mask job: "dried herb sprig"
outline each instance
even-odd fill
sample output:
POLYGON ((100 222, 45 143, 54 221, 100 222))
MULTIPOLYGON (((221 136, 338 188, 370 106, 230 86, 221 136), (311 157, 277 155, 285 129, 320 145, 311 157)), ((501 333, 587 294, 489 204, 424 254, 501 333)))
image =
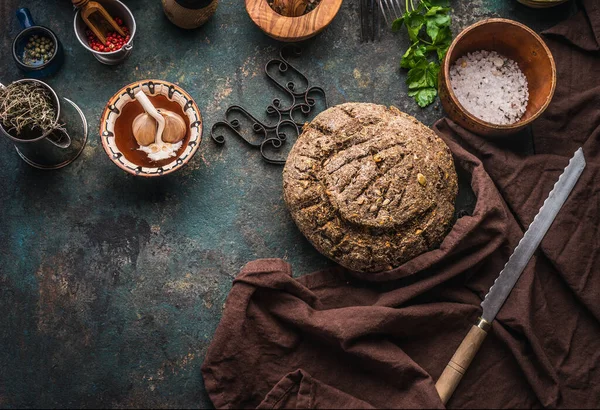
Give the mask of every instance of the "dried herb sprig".
POLYGON ((56 108, 54 107, 52 99, 45 87, 37 83, 20 82, 13 83, 4 88, 0 88, 0 121, 6 130, 10 132, 15 131, 17 136, 25 132, 39 131, 41 135, 57 130, 64 130, 64 125, 56 121, 56 108))

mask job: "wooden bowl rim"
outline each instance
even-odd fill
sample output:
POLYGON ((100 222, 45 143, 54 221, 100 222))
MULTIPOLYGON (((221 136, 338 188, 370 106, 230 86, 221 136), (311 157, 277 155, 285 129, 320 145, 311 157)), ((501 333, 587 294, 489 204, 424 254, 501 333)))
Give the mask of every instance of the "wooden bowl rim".
POLYGON ((255 24, 266 33, 273 38, 278 39, 284 39, 290 41, 300 41, 305 40, 317 34, 329 25, 338 13, 341 7, 343 0, 321 0, 317 7, 310 12, 301 16, 293 17, 284 16, 273 10, 266 0, 245 0, 246 11, 255 24), (310 30, 306 30, 294 37, 282 37, 272 32, 274 26, 273 21, 282 20, 288 21, 284 24, 291 24, 293 19, 295 24, 302 20, 306 20, 311 18, 311 14, 319 9, 324 3, 329 3, 334 6, 329 14, 324 15, 323 19, 319 20, 323 23, 310 30), (265 11, 271 18, 271 24, 267 24, 257 13, 253 13, 249 8, 249 4, 256 4, 257 2, 260 6, 256 12, 265 11))
POLYGON ((554 59, 552 53, 543 40, 535 31, 523 24, 513 20, 501 18, 490 18, 475 23, 462 30, 457 36, 451 44, 447 52, 444 61, 443 68, 447 86, 448 95, 462 112, 466 116, 472 121, 482 126, 497 130, 506 130, 519 129, 531 123, 541 115, 546 110, 552 99, 555 91, 556 83, 556 68, 554 59), (462 106, 453 91, 451 84, 449 72, 450 70, 450 56, 458 42, 468 33, 474 29, 490 23, 502 23, 512 25, 523 29, 531 35, 540 43, 551 63, 552 79, 551 89, 543 105, 539 108, 537 112, 525 121, 519 121, 515 123, 506 125, 492 123, 484 121, 473 115, 462 106))
MULTIPOLYGON (((150 177, 160 177, 174 172, 180 169, 190 161, 199 148, 202 140, 203 132, 203 121, 202 114, 194 99, 183 88, 178 85, 165 80, 153 79, 145 79, 130 83, 124 86, 112 95, 109 99, 104 109, 100 118, 100 137, 103 148, 109 158, 113 163, 126 172, 135 176, 150 177), (122 94, 128 89, 148 82, 159 83, 165 85, 174 87, 182 94, 192 102, 192 108, 196 111, 199 120, 201 124, 198 128, 198 143, 193 147, 187 158, 183 159, 181 164, 177 165, 170 169, 160 174, 156 173, 148 174, 137 174, 132 170, 115 160, 111 155, 107 144, 103 135, 110 105, 114 103, 118 98, 122 94)), ((173 160, 174 161, 178 160, 178 157, 173 160)))

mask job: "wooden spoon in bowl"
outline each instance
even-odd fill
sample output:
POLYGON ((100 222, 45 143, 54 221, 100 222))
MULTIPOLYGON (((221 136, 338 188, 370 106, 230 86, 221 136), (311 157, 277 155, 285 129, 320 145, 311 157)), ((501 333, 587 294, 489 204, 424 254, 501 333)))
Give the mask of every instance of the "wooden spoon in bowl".
POLYGON ((122 29, 110 15, 102 5, 95 1, 85 0, 72 0, 73 5, 77 8, 81 8, 81 16, 84 22, 87 26, 98 38, 106 46, 106 37, 104 32, 99 27, 102 23, 102 18, 117 32, 124 37, 126 36, 122 29))

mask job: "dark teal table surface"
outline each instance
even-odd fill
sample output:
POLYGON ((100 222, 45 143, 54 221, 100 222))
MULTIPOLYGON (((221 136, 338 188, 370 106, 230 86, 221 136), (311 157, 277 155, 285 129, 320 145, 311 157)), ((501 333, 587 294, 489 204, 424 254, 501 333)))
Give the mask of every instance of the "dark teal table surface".
MULTIPOLYGON (((257 258, 278 257, 289 260, 298 276, 333 264, 316 252, 293 225, 282 200, 281 168, 261 162, 258 153, 231 139, 222 148, 210 141, 210 127, 230 104, 242 103, 260 115, 276 93, 263 76, 263 65, 276 55, 280 44, 262 34, 249 19, 241 0, 222 0, 216 14, 205 27, 192 31, 179 30, 164 17, 159 0, 126 0, 139 25, 132 57, 117 67, 103 66, 76 41, 72 27, 74 13, 69 0, 0 0, 0 82, 7 83, 22 77, 10 57, 11 42, 19 30, 14 11, 19 6, 29 7, 37 23, 54 29, 65 47, 66 61, 59 74, 47 80, 60 95, 74 100, 82 108, 90 124, 90 140, 81 157, 67 168, 53 172, 35 170, 21 161, 7 139, 0 140, 0 407, 210 407, 200 369, 233 279, 244 263, 257 258), (178 83, 194 97, 204 116, 204 138, 196 157, 179 173, 151 180, 132 177, 109 162, 98 137, 99 117, 107 100, 123 85, 149 77, 178 83)), ((384 30, 381 43, 361 44, 357 0, 346 0, 337 18, 325 32, 307 43, 298 65, 314 83, 325 88, 331 105, 349 101, 375 102, 399 107, 429 125, 443 115, 438 103, 423 111, 406 94, 405 73, 398 68, 399 58, 408 44, 406 35, 384 30)), ((550 11, 533 11, 512 0, 453 0, 454 32, 484 17, 498 16, 516 19, 539 31, 565 18, 575 7, 569 4, 550 11)))

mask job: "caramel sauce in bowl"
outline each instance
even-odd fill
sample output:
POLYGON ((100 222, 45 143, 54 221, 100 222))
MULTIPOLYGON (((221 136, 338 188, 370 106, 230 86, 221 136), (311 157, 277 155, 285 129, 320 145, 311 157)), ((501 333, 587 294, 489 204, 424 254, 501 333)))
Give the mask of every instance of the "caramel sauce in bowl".
POLYGON ((200 111, 190 95, 175 84, 160 80, 144 80, 125 86, 120 90, 109 100, 101 117, 100 126, 100 135, 103 147, 110 159, 123 170, 134 175, 146 177, 155 177, 169 174, 183 167, 192 157, 198 149, 202 135, 202 119, 200 111), (174 157, 158 161, 153 161, 148 158, 147 154, 139 150, 139 145, 133 136, 132 125, 134 118, 145 110, 134 96, 141 88, 156 108, 169 110, 181 115, 186 124, 186 135, 181 146, 174 157))

